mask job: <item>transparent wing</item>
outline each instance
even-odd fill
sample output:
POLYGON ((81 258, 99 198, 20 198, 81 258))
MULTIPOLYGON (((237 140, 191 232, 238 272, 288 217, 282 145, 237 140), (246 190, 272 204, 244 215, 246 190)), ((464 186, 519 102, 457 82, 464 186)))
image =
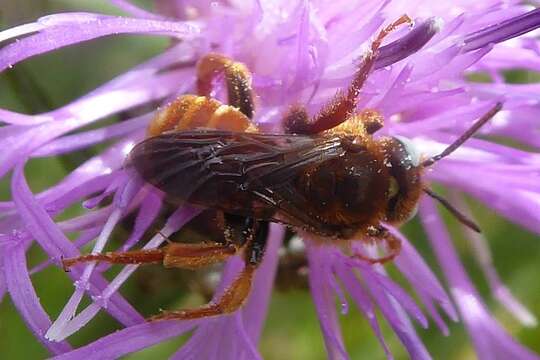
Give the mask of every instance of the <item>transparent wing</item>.
POLYGON ((166 193, 168 198, 174 202, 186 202, 241 215, 250 216, 263 220, 277 221, 291 225, 316 230, 320 225, 317 220, 307 215, 305 210, 309 205, 308 199, 298 192, 295 180, 303 173, 311 168, 342 155, 344 151, 339 138, 324 136, 314 137, 298 135, 276 134, 243 133, 209 129, 197 129, 189 131, 168 133, 149 138, 138 144, 130 153, 127 164, 134 167, 143 179, 166 193))

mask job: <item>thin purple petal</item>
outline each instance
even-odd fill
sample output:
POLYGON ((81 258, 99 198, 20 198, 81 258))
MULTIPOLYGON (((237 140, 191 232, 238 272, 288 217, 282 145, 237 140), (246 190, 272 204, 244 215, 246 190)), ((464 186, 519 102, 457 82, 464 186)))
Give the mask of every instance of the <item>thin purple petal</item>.
POLYGON ((378 323, 375 310, 373 304, 366 291, 362 286, 359 280, 353 272, 342 264, 337 264, 337 274, 351 296, 368 321, 370 325, 382 346, 387 359, 394 359, 385 341, 378 323))
POLYGON ((380 48, 379 52, 373 68, 378 69, 388 66, 408 57, 422 48, 441 30, 442 24, 442 20, 439 18, 430 18, 417 25, 408 33, 400 39, 393 42, 380 48))
POLYGON ((425 198, 421 203, 420 210, 421 218, 431 240, 432 246, 451 288, 452 294, 475 346, 478 356, 482 359, 539 359, 540 357, 530 351, 512 339, 495 319, 489 313, 470 280, 458 258, 450 239, 432 201, 425 198))
POLYGON ((177 321, 165 321, 150 323, 146 323, 129 327, 99 339, 90 344, 69 352, 63 354, 53 358, 56 360, 68 360, 93 359, 97 360, 117 358, 122 356, 164 341, 182 334, 189 331, 195 326, 207 320, 177 321))
MULTIPOLYGON (((133 33, 165 35, 180 37, 190 37, 199 32, 198 27, 188 23, 158 20, 141 19, 118 17, 87 13, 65 13, 44 17, 38 20, 37 24, 42 25, 37 34, 27 36, 0 49, 0 72, 27 58, 66 46, 105 36, 123 33, 133 33)), ((5 38, 5 34, 0 32, 0 38, 5 38)), ((21 26, 29 26, 29 24, 21 26)))
POLYGON ((350 359, 345 349, 338 322, 332 290, 329 284, 328 276, 332 276, 331 268, 328 262, 328 252, 332 252, 332 250, 314 245, 307 244, 310 273, 309 278, 310 287, 312 294, 320 325, 322 330, 329 359, 350 359))
MULTIPOLYGON (((24 221, 26 228, 50 257, 58 260, 62 257, 70 257, 77 256, 78 252, 74 245, 69 241, 58 227, 40 205, 38 205, 32 195, 24 178, 21 165, 16 168, 14 174, 12 195, 20 215, 24 221)), ((106 310, 126 325, 130 325, 141 322, 142 318, 122 297, 118 296, 111 300, 111 305, 106 310)), ((94 279, 94 284, 98 289, 91 287, 90 291, 95 293, 100 288, 104 286, 104 280, 100 277, 94 279)), ((70 276, 77 277, 78 273, 75 268, 70 274, 70 276)))
POLYGON ((396 334, 407 350, 412 359, 431 359, 431 357, 415 330, 400 304, 397 299, 389 296, 367 270, 361 271, 362 276, 366 281, 367 285, 380 310, 391 326, 396 334))
POLYGON ((4 273, 7 281, 7 285, 12 301, 32 332, 35 334, 39 341, 49 349, 52 353, 57 354, 63 353, 71 349, 70 345, 66 342, 51 342, 45 338, 45 334, 51 323, 50 319, 41 305, 38 297, 33 286, 27 269, 26 262, 25 247, 19 244, 8 248, 3 247, 2 252, 4 252, 4 273))
POLYGON ((472 51, 486 46, 491 44, 505 41, 529 32, 540 27, 540 9, 535 9, 520 16, 509 19, 497 24, 492 25, 488 27, 465 37, 464 42, 465 43, 464 50, 467 51, 472 51))

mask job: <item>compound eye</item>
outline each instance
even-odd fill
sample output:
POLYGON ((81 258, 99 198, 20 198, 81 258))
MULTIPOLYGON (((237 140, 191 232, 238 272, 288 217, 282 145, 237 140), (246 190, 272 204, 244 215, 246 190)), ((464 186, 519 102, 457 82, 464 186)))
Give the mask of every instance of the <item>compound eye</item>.
POLYGON ((399 185, 395 177, 391 176, 390 177, 389 182, 388 195, 388 199, 391 199, 395 197, 399 192, 399 185))

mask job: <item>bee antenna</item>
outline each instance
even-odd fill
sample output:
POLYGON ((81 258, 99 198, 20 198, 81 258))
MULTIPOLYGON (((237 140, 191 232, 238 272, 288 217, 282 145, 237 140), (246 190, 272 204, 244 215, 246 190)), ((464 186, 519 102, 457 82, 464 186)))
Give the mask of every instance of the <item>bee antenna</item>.
POLYGON ((423 191, 432 198, 436 200, 448 210, 457 220, 477 233, 481 233, 481 230, 478 225, 475 224, 474 221, 468 218, 457 209, 453 206, 445 199, 439 195, 435 193, 430 189, 424 186, 423 191))
POLYGON ((498 112, 502 109, 502 103, 498 101, 498 103, 473 124, 470 128, 451 144, 442 152, 439 154, 429 158, 421 163, 421 167, 428 167, 432 165, 436 162, 452 153, 474 134, 498 112))

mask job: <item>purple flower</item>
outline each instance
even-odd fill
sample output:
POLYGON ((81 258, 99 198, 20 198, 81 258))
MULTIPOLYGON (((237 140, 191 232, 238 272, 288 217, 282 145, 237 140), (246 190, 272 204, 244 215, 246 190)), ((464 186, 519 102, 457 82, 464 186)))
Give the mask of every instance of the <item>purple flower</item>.
MULTIPOLYGON (((90 263, 65 274, 73 279, 75 291, 58 317, 52 322, 32 285, 31 274, 53 264, 61 270, 61 258, 80 255, 79 248, 93 240, 93 252, 102 252, 115 226, 129 214, 137 214, 131 235, 119 250, 124 251, 136 246, 157 217, 162 202, 161 195, 123 169, 124 158, 143 137, 152 112, 92 130, 83 128, 108 116, 157 101, 166 102, 183 93, 194 93, 196 59, 213 50, 245 63, 254 74, 253 83, 257 98, 256 122, 269 131, 279 131, 281 115, 294 103, 303 102, 313 114, 341 87, 346 86, 372 38, 385 25, 405 13, 417 20, 414 28, 395 31, 379 53, 374 69, 362 91, 359 108, 375 108, 387 119, 382 133, 409 137, 426 156, 437 154, 498 101, 505 106, 480 134, 502 136, 517 143, 538 148, 540 104, 537 84, 506 84, 502 72, 516 68, 534 71, 540 70, 539 41, 529 33, 540 26, 540 11, 515 1, 416 1, 336 0, 330 3, 319 1, 158 1, 155 14, 124 1, 111 1, 130 17, 83 13, 56 14, 0 32, 0 71, 15 66, 20 61, 61 47, 100 37, 125 33, 167 36, 175 40, 162 54, 134 68, 75 101, 53 111, 29 116, 0 108, 0 120, 7 125, 0 128, 0 177, 12 170, 12 201, 0 202, 0 299, 7 292, 35 337, 57 358, 116 358, 193 330, 191 338, 172 358, 261 359, 257 347, 277 265, 284 228, 271 225, 268 248, 247 304, 234 315, 188 321, 147 322, 117 290, 138 266, 127 265, 109 282, 102 274, 107 268, 90 263), (27 160, 69 153, 111 140, 115 143, 104 152, 87 160, 59 183, 33 195, 23 172, 27 160), (66 339, 90 322, 101 310, 113 317, 125 328, 76 349, 66 339), (25 252, 36 242, 51 260, 29 272, 25 252), (89 209, 84 215, 56 222, 55 217, 73 204, 82 202, 89 209), (491 83, 470 82, 468 74, 488 73, 491 83), (83 296, 89 296, 93 303, 78 311, 83 296), (107 196, 113 196, 112 204, 98 206, 107 196), (69 234, 79 234, 75 241, 68 240, 69 234), (234 334, 224 342, 223 335, 234 334)), ((335 246, 316 246, 307 234, 301 234, 309 266, 309 282, 329 358, 348 358, 338 323, 335 298, 340 299, 342 314, 348 311, 346 292, 368 321, 389 359, 393 357, 381 333, 379 321, 384 318, 413 359, 431 358, 413 326, 413 321, 426 328, 430 317, 444 335, 449 333, 441 312, 454 321, 464 321, 480 359, 535 359, 539 357, 513 340, 490 313, 462 266, 437 210, 429 199, 422 199, 419 214, 450 290, 451 298, 413 246, 394 229, 390 230, 403 242, 403 250, 394 262, 416 294, 419 303, 387 275, 383 267, 351 258, 335 246)), ((467 211, 460 194, 467 193, 502 216, 540 234, 540 154, 517 149, 488 140, 472 139, 427 174, 428 180, 448 186, 455 204, 467 211)), ((484 238, 469 233, 495 298, 524 325, 536 325, 536 319, 505 288, 493 267, 484 238)), ((199 211, 185 206, 170 216, 160 233, 170 236, 193 218, 199 211)), ((226 264, 215 297, 233 280, 242 263, 236 257, 226 264)), ((164 238, 159 233, 141 248, 158 248, 164 238)), ((356 246, 374 254, 378 250, 359 242, 356 246)))

